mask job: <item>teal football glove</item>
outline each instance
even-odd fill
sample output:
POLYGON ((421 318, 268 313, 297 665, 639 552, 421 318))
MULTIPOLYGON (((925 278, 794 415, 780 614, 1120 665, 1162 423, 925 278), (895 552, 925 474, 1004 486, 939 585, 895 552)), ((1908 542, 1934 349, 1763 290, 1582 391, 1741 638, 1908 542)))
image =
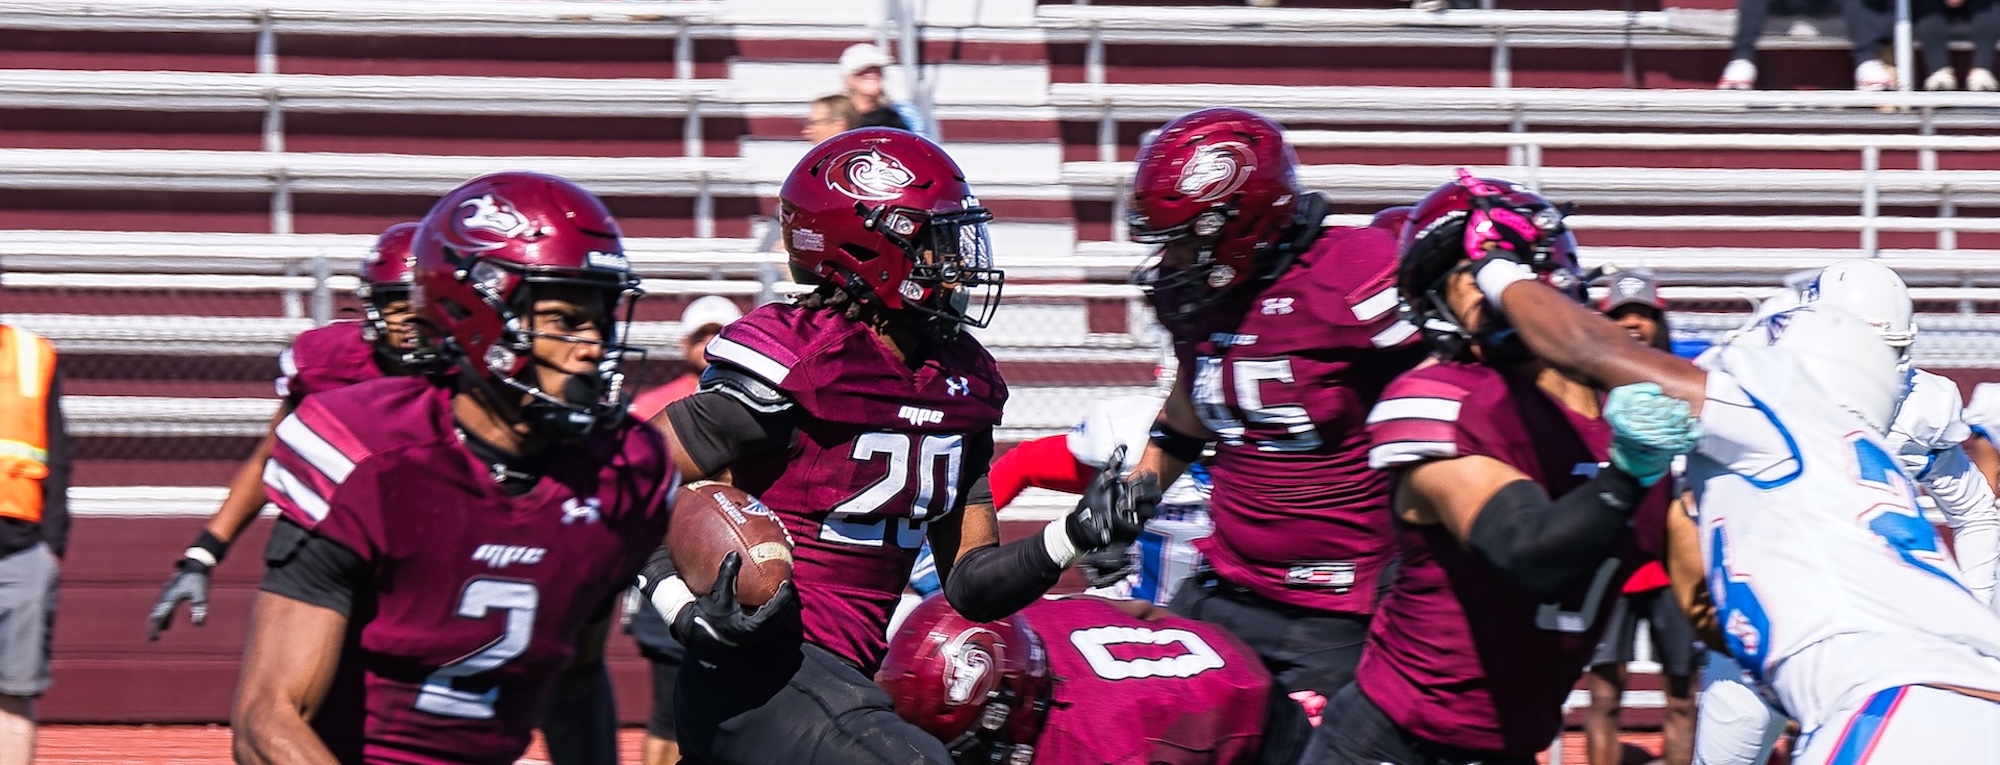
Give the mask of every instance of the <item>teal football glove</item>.
POLYGON ((1687 402, 1667 396, 1658 384, 1649 382, 1624 385, 1611 390, 1603 409, 1604 418, 1614 431, 1609 457, 1613 466, 1639 480, 1641 485, 1650 487, 1666 474, 1674 458, 1692 451, 1700 441, 1702 431, 1687 402))

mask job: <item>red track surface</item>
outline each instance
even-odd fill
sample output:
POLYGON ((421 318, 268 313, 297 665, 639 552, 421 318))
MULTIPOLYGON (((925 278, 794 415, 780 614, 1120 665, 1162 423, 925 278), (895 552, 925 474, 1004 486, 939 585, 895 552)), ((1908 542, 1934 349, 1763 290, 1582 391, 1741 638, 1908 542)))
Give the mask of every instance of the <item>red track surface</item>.
MULTIPOLYGON (((230 765, 230 730, 225 726, 115 726, 57 725, 42 729, 35 761, 41 765, 73 765, 109 763, 128 763, 136 765, 230 765)), ((1637 748, 1656 755, 1660 744, 1658 733, 1629 733, 1625 736, 1629 762, 1646 762, 1635 758, 1637 748)), ((628 727, 620 732, 620 762, 638 763, 643 730, 628 727)), ((1566 734, 1564 763, 1585 764, 1581 733, 1566 734)), ((541 765, 548 761, 538 739, 521 761, 521 765, 541 765)))

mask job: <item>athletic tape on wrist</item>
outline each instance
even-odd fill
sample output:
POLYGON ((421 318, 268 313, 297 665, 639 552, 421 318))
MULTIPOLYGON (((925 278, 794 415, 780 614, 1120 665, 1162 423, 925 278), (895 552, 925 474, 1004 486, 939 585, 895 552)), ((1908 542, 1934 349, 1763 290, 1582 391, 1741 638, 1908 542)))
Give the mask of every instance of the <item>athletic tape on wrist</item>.
POLYGON ((1069 537, 1066 526, 1068 518, 1060 518, 1045 525, 1042 535, 1045 550, 1049 557, 1060 568, 1067 568, 1084 554, 1069 537))
POLYGON ((1517 282, 1535 279, 1535 272, 1528 266, 1517 262, 1501 259, 1490 259, 1485 263, 1481 264, 1475 273, 1475 282, 1488 301, 1496 306, 1500 305, 1501 297, 1507 287, 1517 282))
POLYGON ((695 602, 696 597, 681 577, 675 575, 662 580, 653 588, 649 596, 649 601, 669 625, 674 624, 680 613, 695 602))

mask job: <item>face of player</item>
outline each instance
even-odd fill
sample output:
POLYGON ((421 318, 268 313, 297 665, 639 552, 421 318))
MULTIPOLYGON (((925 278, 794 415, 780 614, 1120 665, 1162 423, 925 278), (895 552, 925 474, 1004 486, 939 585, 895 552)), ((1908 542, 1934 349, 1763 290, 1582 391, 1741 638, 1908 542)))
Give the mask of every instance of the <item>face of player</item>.
POLYGON ((1650 347, 1655 343, 1660 331, 1660 325, 1657 319, 1650 311, 1638 306, 1627 306, 1614 312, 1611 318, 1635 340, 1650 347))
POLYGON ((380 311, 386 333, 385 341, 390 347, 403 351, 416 350, 418 342, 418 335, 415 320, 416 314, 412 302, 406 299, 392 301, 381 307, 380 311))
POLYGON ((1457 319, 1461 327, 1476 333, 1485 321, 1485 312, 1486 308, 1483 295, 1479 290, 1469 270, 1461 269, 1452 272, 1446 279, 1443 293, 1447 307, 1457 319))
POLYGON ((531 350, 537 362, 533 367, 537 386, 544 391, 562 391, 568 378, 578 375, 595 374, 604 354, 605 329, 612 323, 614 306, 610 295, 604 291, 577 286, 562 285, 545 287, 537 290, 529 319, 529 327, 533 335, 531 350))
POLYGON ((802 127, 801 136, 808 141, 817 144, 844 131, 846 126, 829 108, 822 104, 815 103, 802 127))

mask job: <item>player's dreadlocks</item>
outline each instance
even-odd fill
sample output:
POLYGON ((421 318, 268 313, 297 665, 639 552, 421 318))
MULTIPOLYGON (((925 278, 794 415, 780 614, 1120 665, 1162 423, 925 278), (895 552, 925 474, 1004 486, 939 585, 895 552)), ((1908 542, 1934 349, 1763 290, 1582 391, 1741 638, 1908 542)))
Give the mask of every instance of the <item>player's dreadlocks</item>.
POLYGON ((838 312, 851 321, 873 324, 882 323, 886 319, 872 303, 856 297, 851 291, 829 282, 822 282, 815 287, 813 291, 797 295, 794 299, 795 304, 808 310, 826 310, 838 312))

